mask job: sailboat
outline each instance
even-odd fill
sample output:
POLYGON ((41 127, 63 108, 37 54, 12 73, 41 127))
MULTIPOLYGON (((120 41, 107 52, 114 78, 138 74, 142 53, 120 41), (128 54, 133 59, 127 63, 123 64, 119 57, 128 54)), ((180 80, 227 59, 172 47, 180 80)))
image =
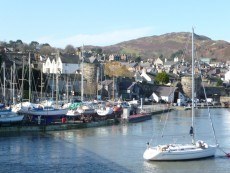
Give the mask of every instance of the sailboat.
MULTIPOLYGON (((147 148, 144 152, 143 157, 146 160, 151 161, 149 160, 158 161, 172 161, 181 160, 179 161, 188 160, 192 160, 206 158, 215 156, 215 153, 218 146, 218 144, 210 145, 204 141, 200 140, 195 141, 194 126, 194 87, 194 59, 193 54, 194 44, 193 46, 194 29, 192 29, 192 101, 192 124, 190 128, 190 134, 192 138, 192 139, 191 143, 185 144, 179 144, 181 143, 173 144, 167 144, 155 146, 151 146, 149 142, 147 144, 147 148)), ((210 119, 211 121, 211 117, 209 115, 210 119)), ((213 129, 213 124, 212 127, 213 129)))
MULTIPOLYGON (((24 116, 25 115, 19 115, 14 112, 12 112, 12 110, 10 106, 6 107, 5 108, 5 103, 4 104, 0 104, 0 123, 4 123, 19 122, 23 120, 24 116)), ((12 99, 14 102, 14 92, 15 78, 12 76, 15 76, 15 62, 14 62, 13 66, 13 70, 11 67, 11 74, 12 82, 11 80, 12 88, 13 88, 12 91, 12 99)), ((5 62, 3 62, 3 80, 4 78, 3 98, 5 99, 5 94, 6 96, 5 89, 5 62)), ((5 102, 7 101, 3 101, 5 102)))

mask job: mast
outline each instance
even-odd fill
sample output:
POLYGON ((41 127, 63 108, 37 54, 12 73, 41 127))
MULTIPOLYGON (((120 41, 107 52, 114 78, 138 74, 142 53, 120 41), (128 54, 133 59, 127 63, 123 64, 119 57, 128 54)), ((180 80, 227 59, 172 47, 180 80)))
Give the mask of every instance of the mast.
POLYGON ((43 72, 41 68, 41 83, 40 96, 42 100, 43 87, 43 72))
POLYGON ((31 64, 30 60, 31 62, 30 53, 29 51, 29 58, 28 62, 29 66, 29 102, 31 102, 31 64))
MULTIPOLYGON (((10 85, 10 92, 11 90, 10 95, 10 99, 14 98, 13 97, 13 68, 11 65, 10 72, 11 72, 10 75, 10 82, 11 80, 10 85)), ((11 105, 13 103, 13 99, 12 101, 11 105)))
POLYGON ((53 101, 54 93, 54 73, 55 73, 53 68, 53 73, 51 74, 52 78, 52 91, 51 96, 53 101))
POLYGON ((58 99, 59 89, 58 82, 59 84, 58 79, 59 72, 58 65, 58 61, 59 51, 56 56, 56 107, 58 104, 58 99))
POLYGON ((4 99, 6 99, 5 96, 6 91, 5 90, 5 80, 6 82, 5 75, 5 63, 4 61, 2 65, 3 69, 3 86, 4 84, 3 91, 3 95, 4 103, 7 101, 4 99))
POLYGON ((98 91, 99 77, 99 72, 100 68, 99 70, 100 67, 97 67, 97 82, 96 89, 97 97, 96 97, 98 101, 98 91))
POLYGON ((22 79, 21 90, 21 101, 23 99, 24 87, 24 56, 21 58, 23 58, 22 71, 22 78, 21 81, 22 79))
POLYGON ((85 100, 84 99, 84 91, 83 80, 83 76, 84 68, 83 70, 84 56, 84 44, 82 47, 82 57, 81 70, 81 101, 85 100))
POLYGON ((11 75, 12 73, 12 100, 14 105, 15 103, 15 86, 13 85, 17 84, 15 82, 15 67, 16 69, 15 64, 15 60, 13 64, 13 69, 11 75))
POLYGON ((195 101, 194 98, 195 100, 194 96, 195 98, 195 92, 194 94, 195 89, 194 86, 195 88, 194 73, 194 28, 192 28, 192 125, 190 131, 191 137, 192 135, 192 142, 193 144, 195 140, 194 133, 194 108, 195 104, 194 106, 195 102, 194 104, 195 101))
POLYGON ((68 104, 69 101, 69 80, 68 75, 67 73, 66 84, 67 82, 66 91, 66 98, 68 104))

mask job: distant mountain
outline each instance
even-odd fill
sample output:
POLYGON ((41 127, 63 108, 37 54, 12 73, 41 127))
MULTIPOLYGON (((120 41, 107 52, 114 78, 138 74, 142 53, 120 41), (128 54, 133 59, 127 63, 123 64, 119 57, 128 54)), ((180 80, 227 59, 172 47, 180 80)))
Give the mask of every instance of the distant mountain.
MULTIPOLYGON (((190 59, 191 55, 191 33, 185 32, 180 32, 176 33, 170 33, 158 36, 152 36, 140 38, 132 40, 119 43, 111 46, 101 47, 104 53, 113 54, 127 54, 136 56, 140 56, 143 60, 144 59, 156 58, 163 55, 163 57, 168 59, 172 58, 176 55, 180 56, 184 56, 185 60, 190 59)), ((199 57, 207 57, 217 61, 225 61, 230 59, 230 43, 222 40, 215 41, 205 36, 194 34, 194 40, 196 51, 196 55, 199 57)))

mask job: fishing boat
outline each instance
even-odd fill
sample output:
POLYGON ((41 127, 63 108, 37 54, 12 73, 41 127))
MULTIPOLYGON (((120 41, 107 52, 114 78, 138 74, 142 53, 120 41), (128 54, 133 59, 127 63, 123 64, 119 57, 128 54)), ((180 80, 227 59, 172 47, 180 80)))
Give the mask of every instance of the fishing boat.
MULTIPOLYGON (((146 160, 151 161, 149 160, 156 161, 172 161, 181 160, 179 161, 188 160, 202 159, 204 158, 211 157, 215 156, 216 148, 218 147, 217 140, 215 144, 211 145, 210 145, 206 142, 202 140, 195 140, 194 125, 194 119, 195 115, 194 108, 195 89, 194 80, 194 59, 193 55, 194 47, 194 40, 193 42, 194 36, 194 30, 192 30, 192 101, 192 106, 191 110, 192 114, 192 123, 191 125, 189 134, 192 138, 191 143, 186 144, 182 143, 162 144, 163 145, 152 146, 148 141, 147 144, 147 148, 144 152, 143 157, 146 160)), ((209 112, 209 116, 214 136, 215 138, 215 134, 210 113, 209 112)))

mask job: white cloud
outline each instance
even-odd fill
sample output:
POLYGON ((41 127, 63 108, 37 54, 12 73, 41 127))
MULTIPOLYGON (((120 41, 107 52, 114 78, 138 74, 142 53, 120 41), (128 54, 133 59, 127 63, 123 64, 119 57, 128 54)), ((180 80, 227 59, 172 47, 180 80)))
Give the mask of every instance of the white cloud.
POLYGON ((120 42, 138 38, 146 36, 152 35, 154 29, 147 27, 143 28, 137 28, 128 30, 121 30, 103 33, 97 34, 80 34, 76 35, 66 38, 57 39, 53 36, 46 36, 39 39, 38 40, 39 43, 48 43, 52 46, 56 47, 60 47, 64 48, 66 45, 70 44, 77 47, 80 46, 85 45, 104 46, 112 45, 120 42))

